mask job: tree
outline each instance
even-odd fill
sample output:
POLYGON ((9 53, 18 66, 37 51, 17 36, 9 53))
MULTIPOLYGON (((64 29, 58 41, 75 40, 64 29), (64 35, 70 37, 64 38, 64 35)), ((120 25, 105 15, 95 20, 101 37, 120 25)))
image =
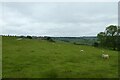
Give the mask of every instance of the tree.
POLYGON ((105 34, 108 36, 112 36, 112 37, 116 35, 117 33, 117 26, 113 25, 111 25, 107 27, 105 31, 105 34))
POLYGON ((107 43, 110 43, 107 45, 113 47, 114 51, 116 47, 117 42, 116 44, 117 32, 118 29, 117 26, 113 25, 111 25, 107 27, 105 31, 105 34, 107 39, 107 43))
POLYGON ((98 36, 98 40, 100 44, 100 46, 104 46, 105 40, 105 32, 100 32, 99 34, 98 32, 97 38, 98 36))
POLYGON ((47 40, 51 42, 56 42, 50 37, 46 37, 47 40))
POLYGON ((98 47, 99 43, 98 45, 98 42, 94 42, 93 45, 94 47, 98 47))
POLYGON ((99 41, 101 46, 104 47, 102 46, 106 47, 109 47, 110 49, 110 47, 114 49, 114 51, 117 47, 117 43, 119 39, 118 40, 119 36, 120 30, 117 26, 113 25, 109 25, 111 26, 106 27, 105 32, 102 32, 98 33, 97 38, 98 36, 98 41, 99 41))
POLYGON ((32 37, 31 36, 27 36, 28 39, 32 39, 32 37))
POLYGON ((117 37, 117 50, 119 50, 120 52, 120 26, 118 26, 117 37))

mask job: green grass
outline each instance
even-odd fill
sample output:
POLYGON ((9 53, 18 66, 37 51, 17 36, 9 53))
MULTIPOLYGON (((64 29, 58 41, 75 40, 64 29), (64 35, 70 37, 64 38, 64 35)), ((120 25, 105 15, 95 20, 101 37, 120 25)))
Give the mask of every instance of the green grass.
POLYGON ((2 77, 2 36, 0 36, 0 80, 2 77))
POLYGON ((69 43, 59 42, 54 43, 43 40, 39 40, 31 39, 33 40, 28 39, 24 39, 20 41, 16 40, 18 38, 12 37, 3 37, 3 46, 2 44, 3 50, 3 55, 2 53, 3 59, 3 78, 117 78, 118 76, 118 52, 116 51, 108 50, 104 49, 105 53, 110 55, 110 59, 107 60, 101 59, 102 49, 91 47, 93 46, 74 45, 69 43), (85 51, 83 53, 79 51, 82 49, 85 51))

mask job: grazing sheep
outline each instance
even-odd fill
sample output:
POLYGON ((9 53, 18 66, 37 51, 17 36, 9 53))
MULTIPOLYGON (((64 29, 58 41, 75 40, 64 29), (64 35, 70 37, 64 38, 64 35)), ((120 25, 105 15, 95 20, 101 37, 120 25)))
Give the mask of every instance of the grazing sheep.
POLYGON ((18 38, 17 40, 22 40, 22 38, 18 38))
POLYGON ((80 52, 83 52, 85 50, 80 50, 80 52))
POLYGON ((107 54, 102 54, 102 58, 105 59, 109 59, 109 55, 107 54))

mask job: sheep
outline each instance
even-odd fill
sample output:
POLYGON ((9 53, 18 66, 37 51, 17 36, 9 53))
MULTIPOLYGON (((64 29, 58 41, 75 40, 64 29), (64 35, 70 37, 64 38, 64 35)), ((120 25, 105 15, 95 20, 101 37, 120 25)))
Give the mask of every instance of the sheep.
POLYGON ((105 59, 109 59, 109 55, 107 54, 102 54, 102 58, 105 59))
POLYGON ((83 52, 85 50, 80 50, 80 52, 83 52))
POLYGON ((18 38, 17 40, 22 40, 22 38, 18 38))
POLYGON ((84 50, 80 50, 81 53, 84 53, 84 50))

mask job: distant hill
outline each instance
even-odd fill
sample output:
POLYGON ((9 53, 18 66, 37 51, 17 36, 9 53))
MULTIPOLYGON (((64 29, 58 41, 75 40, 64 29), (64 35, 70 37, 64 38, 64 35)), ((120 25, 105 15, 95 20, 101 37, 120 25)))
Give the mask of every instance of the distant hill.
POLYGON ((54 41, 59 41, 57 40, 61 41, 73 43, 83 45, 91 45, 95 42, 97 41, 97 37, 95 36, 88 37, 84 36, 86 37, 52 37, 52 39, 56 40, 54 41))
MULTIPOLYGON (((59 41, 72 43, 78 45, 93 45, 95 41, 96 42, 97 41, 97 37, 95 36, 90 36, 76 37, 58 37, 44 36, 16 36, 14 37, 25 38, 36 39, 40 39, 45 40, 50 37, 53 41, 59 41)), ((3 36, 4 36, 4 35, 3 34, 3 36)), ((10 35, 9 34, 9 36, 10 36, 10 35)))

